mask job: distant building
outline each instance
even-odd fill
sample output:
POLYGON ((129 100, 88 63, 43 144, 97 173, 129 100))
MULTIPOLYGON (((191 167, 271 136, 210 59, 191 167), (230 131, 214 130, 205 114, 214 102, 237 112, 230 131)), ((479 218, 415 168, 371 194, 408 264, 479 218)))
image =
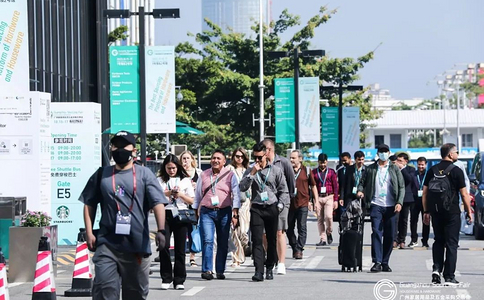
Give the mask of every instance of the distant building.
MULTIPOLYGON (((255 36, 254 32, 251 28, 255 23, 259 21, 259 0, 202 0, 202 29, 207 30, 209 29, 207 25, 204 21, 206 17, 216 24, 221 27, 224 32, 228 32, 228 28, 230 28, 235 32, 244 34, 248 36, 255 36)), ((272 4, 272 0, 263 0, 263 12, 264 24, 270 23, 272 19, 271 8, 272 4)))
POLYGON ((370 89, 367 93, 372 96, 371 99, 373 109, 378 110, 391 110, 396 107, 404 105, 411 107, 414 109, 418 108, 419 109, 425 109, 425 107, 418 107, 418 106, 422 104, 424 100, 423 98, 403 99, 394 99, 391 95, 389 90, 385 89, 381 89, 379 83, 374 84, 370 85, 370 89))

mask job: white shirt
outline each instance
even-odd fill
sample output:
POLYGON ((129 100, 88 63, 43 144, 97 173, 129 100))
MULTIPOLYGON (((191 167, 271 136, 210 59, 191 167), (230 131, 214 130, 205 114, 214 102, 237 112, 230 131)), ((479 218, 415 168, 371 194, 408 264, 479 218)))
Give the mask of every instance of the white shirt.
POLYGON ((374 197, 370 203, 382 207, 389 207, 394 206, 394 202, 391 195, 391 189, 389 169, 389 165, 391 162, 382 167, 379 165, 375 180, 375 193, 374 197))
MULTIPOLYGON (((167 184, 159 177, 158 180, 164 192, 173 189, 176 185, 180 191, 188 196, 193 198, 195 195, 191 180, 189 177, 187 177, 180 181, 179 177, 170 178, 167 184)), ((176 200, 176 204, 179 209, 188 209, 187 203, 183 201, 179 196, 176 200)), ((165 206, 165 209, 171 210, 174 206, 172 197, 169 198, 169 204, 165 206)))

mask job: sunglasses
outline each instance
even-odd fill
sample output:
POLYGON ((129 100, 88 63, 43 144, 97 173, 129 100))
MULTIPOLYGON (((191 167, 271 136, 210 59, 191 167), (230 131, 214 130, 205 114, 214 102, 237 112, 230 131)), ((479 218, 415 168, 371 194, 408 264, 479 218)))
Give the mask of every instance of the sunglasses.
POLYGON ((264 159, 265 154, 261 156, 254 156, 254 160, 256 161, 260 161, 258 160, 262 161, 263 157, 264 159))
POLYGON ((459 154, 459 151, 453 151, 450 153, 454 153, 459 154))
POLYGON ((235 158, 241 159, 239 158, 244 158, 244 156, 242 155, 235 155, 235 158))

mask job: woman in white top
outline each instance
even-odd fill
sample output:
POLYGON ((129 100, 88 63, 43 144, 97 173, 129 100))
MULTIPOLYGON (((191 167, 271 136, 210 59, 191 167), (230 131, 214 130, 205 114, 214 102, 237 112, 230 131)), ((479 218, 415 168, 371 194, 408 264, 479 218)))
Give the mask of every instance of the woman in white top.
POLYGON ((165 208, 166 212, 165 223, 165 247, 160 252, 160 272, 162 280, 161 290, 167 290, 172 282, 175 289, 180 290, 184 289, 184 282, 186 278, 185 255, 186 236, 189 228, 192 225, 180 223, 178 218, 174 214, 177 210, 188 209, 190 205, 194 203, 194 190, 190 178, 179 162, 175 155, 170 154, 165 157, 162 165, 160 167, 158 179, 165 194, 169 200, 169 204, 165 208), (175 260, 173 273, 170 257, 170 239, 172 232, 174 237, 174 252, 175 260))
MULTIPOLYGON (((196 183, 202 170, 198 169, 196 163, 195 157, 193 155, 190 151, 186 150, 181 153, 179 157, 183 167, 188 174, 191 179, 192 185, 195 190, 196 183)), ((191 251, 192 243, 191 233, 192 231, 192 227, 189 227, 188 236, 189 241, 188 244, 188 248, 190 252, 190 266, 197 267, 195 259, 195 253, 191 251)))
MULTIPOLYGON (((237 227, 232 229, 231 238, 236 247, 236 250, 232 252, 233 267, 237 267, 244 263, 245 259, 245 252, 250 251, 249 238, 248 234, 250 225, 250 193, 247 192, 243 193, 241 191, 240 196, 242 204, 239 210, 239 223, 237 227)), ((243 147, 239 147, 232 152, 231 163, 228 167, 235 172, 239 184, 242 178, 244 173, 248 167, 249 163, 249 159, 246 151, 243 147)))

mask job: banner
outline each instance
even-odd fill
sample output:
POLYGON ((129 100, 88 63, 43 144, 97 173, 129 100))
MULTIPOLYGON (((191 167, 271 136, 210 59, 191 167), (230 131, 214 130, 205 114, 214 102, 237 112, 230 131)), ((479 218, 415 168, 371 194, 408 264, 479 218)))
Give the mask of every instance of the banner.
POLYGON ((51 168, 50 172, 51 182, 52 204, 51 213, 53 225, 58 225, 58 245, 76 245, 78 230, 84 227, 83 214, 83 204, 78 199, 89 178, 101 165, 101 108, 99 103, 65 103, 56 102, 51 105, 52 112, 51 129, 51 168))
POLYGON ((281 78, 279 79, 274 79, 275 99, 275 136, 276 143, 290 143, 295 142, 295 120, 294 97, 295 93, 294 88, 294 82, 293 78, 281 78))
POLYGON ((175 57, 174 46, 149 46, 145 48, 146 65, 146 123, 147 133, 176 133, 176 108, 175 85, 175 57))
POLYGON ((353 153, 360 149, 359 140, 360 142, 360 112, 359 107, 343 107, 343 121, 342 127, 343 125, 342 137, 343 141, 342 146, 342 152, 349 152, 353 157, 353 153))
POLYGON ((30 90, 29 86, 30 82, 29 73, 28 25, 27 0, 17 1, 0 1, 0 90, 4 92, 7 91, 10 93, 25 93, 30 90))
POLYGON ((299 140, 301 143, 306 142, 315 142, 317 143, 321 141, 320 133, 319 98, 319 77, 308 77, 306 78, 299 78, 299 140))
POLYGON ((328 155, 328 157, 339 157, 339 142, 338 107, 323 107, 321 111, 322 111, 322 141, 321 145, 322 151, 328 155))
POLYGON ((121 130, 125 130, 134 133, 140 133, 140 110, 139 103, 140 99, 139 92, 139 51, 137 46, 112 46, 109 48, 110 58, 109 62, 110 66, 110 105, 111 127, 111 133, 115 133, 121 130))

